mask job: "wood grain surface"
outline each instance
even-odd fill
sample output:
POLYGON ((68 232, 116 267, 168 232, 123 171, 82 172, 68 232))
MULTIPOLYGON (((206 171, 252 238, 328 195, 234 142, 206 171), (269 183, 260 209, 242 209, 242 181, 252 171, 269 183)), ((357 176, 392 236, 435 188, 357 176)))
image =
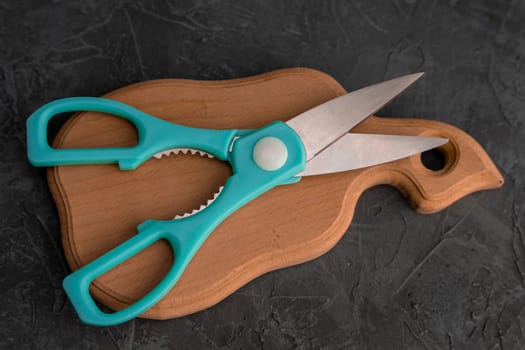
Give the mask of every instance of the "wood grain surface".
MULTIPOLYGON (((316 258, 335 245, 350 225, 356 202, 363 191, 378 184, 389 184, 399 189, 415 209, 422 213, 437 212, 471 192, 502 186, 503 179, 483 149, 469 136, 457 128, 443 123, 418 119, 401 119, 370 117, 352 131, 356 132, 449 137, 450 142, 439 149, 445 156, 445 167, 438 171, 425 169, 419 155, 379 166, 335 174, 303 178, 299 183, 275 188, 239 210, 221 224, 210 236, 196 255, 179 281, 164 299, 142 316, 147 318, 164 319, 186 315, 212 306, 261 274, 316 258)), ((48 169, 48 181, 59 211, 64 250, 70 267, 75 270, 136 234, 136 226, 147 219, 168 219, 198 207, 214 194, 232 172, 226 162, 186 154, 149 160, 134 171, 120 171, 116 165, 89 165, 56 167, 48 169)), ((281 70, 248 78, 225 81, 158 80, 135 84, 113 92, 105 96, 129 104, 155 116, 184 125, 211 128, 256 128, 276 120, 286 120, 303 111, 345 93, 344 89, 327 74, 308 69, 296 68, 281 70)), ((174 258, 166 242, 158 242, 96 280, 91 287, 91 292, 97 300, 115 310, 128 306, 147 292, 164 276, 174 258)), ((84 112, 71 117, 58 134, 53 144, 55 148, 129 146, 136 143, 136 133, 132 125, 122 119, 98 113, 84 112)))

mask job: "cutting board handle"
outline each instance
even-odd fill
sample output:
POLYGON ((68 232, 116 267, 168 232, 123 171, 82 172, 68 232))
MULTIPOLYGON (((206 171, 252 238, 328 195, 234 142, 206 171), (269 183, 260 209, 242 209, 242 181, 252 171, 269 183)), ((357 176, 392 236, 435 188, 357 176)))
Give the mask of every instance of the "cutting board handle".
MULTIPOLYGON (((362 190, 378 184, 386 184, 394 186, 402 192, 412 206, 420 213, 433 213, 445 208, 464 196, 480 190, 500 187, 503 183, 503 178, 486 153, 474 139, 463 131, 448 124, 434 121, 419 119, 387 119, 371 117, 367 122, 365 129, 380 133, 395 133, 403 135, 445 137, 450 141, 437 149, 444 159, 444 167, 438 170, 428 169, 423 163, 420 155, 416 155, 409 158, 360 171, 358 178, 362 178, 362 190)), ((355 131, 359 132, 362 127, 358 127, 355 131)))

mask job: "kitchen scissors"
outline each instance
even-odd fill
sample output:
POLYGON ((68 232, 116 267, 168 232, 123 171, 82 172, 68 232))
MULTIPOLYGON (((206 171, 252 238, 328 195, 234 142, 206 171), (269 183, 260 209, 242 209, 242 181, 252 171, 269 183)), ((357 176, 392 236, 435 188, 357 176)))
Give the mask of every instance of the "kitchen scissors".
POLYGON ((81 320, 92 325, 116 325, 140 315, 158 302, 175 285, 194 255, 212 231, 225 219, 243 205, 276 186, 298 182, 302 176, 317 175, 361 168, 399 159, 437 147, 447 142, 444 138, 391 135, 357 134, 347 133, 355 126, 379 109, 421 77, 422 72, 375 84, 336 98, 307 111, 285 122, 278 121, 256 130, 214 130, 178 125, 153 116, 120 102, 104 98, 86 97, 75 97, 56 100, 41 107, 30 116, 27 122, 28 159, 34 166, 45 166, 116 163, 121 170, 133 170, 150 158, 172 149, 185 148, 203 151, 231 164, 232 172, 220 194, 202 210, 173 220, 147 220, 138 226, 136 235, 66 277, 63 286, 81 320), (102 312, 88 291, 92 281, 162 238, 169 243, 174 253, 173 265, 160 283, 144 296, 129 307, 112 313, 102 312), (101 112, 125 118, 136 126, 139 141, 136 146, 115 148, 55 149, 48 144, 47 129, 49 120, 57 114, 77 111, 90 111, 101 112))

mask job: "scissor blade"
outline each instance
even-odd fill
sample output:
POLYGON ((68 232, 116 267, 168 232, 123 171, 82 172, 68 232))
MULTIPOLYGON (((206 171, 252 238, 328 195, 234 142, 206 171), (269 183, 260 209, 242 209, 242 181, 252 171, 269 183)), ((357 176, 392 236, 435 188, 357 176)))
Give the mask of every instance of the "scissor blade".
POLYGON ((305 148, 307 161, 311 159, 317 154, 341 137, 366 118, 380 109, 423 75, 423 73, 416 73, 369 86, 342 96, 338 97, 305 112, 287 121, 288 125, 296 131, 302 140, 305 148))
POLYGON ((316 175, 339 172, 367 167, 400 159, 435 148, 449 141, 445 138, 390 135, 364 134, 357 134, 349 133, 334 143, 307 163, 305 170, 297 176, 305 176, 316 175))

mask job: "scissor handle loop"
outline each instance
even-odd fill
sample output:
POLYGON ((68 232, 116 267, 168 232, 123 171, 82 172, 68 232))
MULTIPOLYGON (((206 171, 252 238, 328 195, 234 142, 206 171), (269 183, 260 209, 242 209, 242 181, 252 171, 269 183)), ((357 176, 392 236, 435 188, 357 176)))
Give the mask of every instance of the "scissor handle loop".
POLYGON ((167 149, 181 147, 199 149, 211 154, 222 160, 226 160, 228 156, 228 150, 237 130, 219 130, 195 128, 178 125, 153 116, 121 102, 104 98, 90 97, 72 97, 53 101, 43 106, 33 113, 27 121, 27 134, 28 158, 33 165, 42 166, 118 163, 121 170, 132 170, 157 153, 167 149), (138 134, 138 144, 132 147, 104 148, 56 149, 50 146, 47 139, 47 128, 50 119, 57 114, 76 111, 86 111, 101 112, 127 119, 135 126, 138 134))

